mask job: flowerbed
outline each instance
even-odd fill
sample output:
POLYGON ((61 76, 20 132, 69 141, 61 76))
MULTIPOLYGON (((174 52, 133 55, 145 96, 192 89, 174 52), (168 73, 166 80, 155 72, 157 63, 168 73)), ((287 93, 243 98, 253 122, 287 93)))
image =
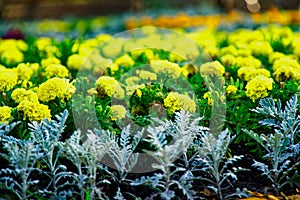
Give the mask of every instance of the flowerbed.
POLYGON ((34 199, 139 199, 191 199, 195 198, 216 199, 245 198, 252 195, 254 190, 267 195, 271 198, 284 197, 299 192, 299 110, 300 52, 300 34, 291 27, 278 25, 264 25, 253 29, 239 28, 229 31, 211 28, 196 28, 177 31, 151 27, 132 30, 115 35, 102 33, 91 38, 69 39, 58 39, 46 37, 28 37, 24 40, 4 39, 0 41, 0 82, 1 162, 0 181, 1 194, 6 194, 5 198, 34 199))

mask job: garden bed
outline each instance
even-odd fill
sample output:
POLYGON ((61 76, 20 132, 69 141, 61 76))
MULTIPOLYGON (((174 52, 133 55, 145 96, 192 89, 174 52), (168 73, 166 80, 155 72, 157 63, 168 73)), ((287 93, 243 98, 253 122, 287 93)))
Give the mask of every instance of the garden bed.
POLYGON ((245 22, 244 14, 233 12, 229 15, 193 16, 181 14, 175 16, 127 17, 121 22, 119 16, 110 18, 100 17, 70 21, 50 20, 31 22, 20 22, 17 28, 4 33, 0 43, 0 136, 1 146, 0 197, 6 199, 198 199, 299 199, 300 182, 299 137, 300 52, 299 13, 273 10, 261 15, 252 15, 252 21, 245 22), (288 21, 279 17, 276 24, 271 22, 274 16, 290 16, 288 21), (25 28, 28 23, 32 25, 31 30, 25 28))

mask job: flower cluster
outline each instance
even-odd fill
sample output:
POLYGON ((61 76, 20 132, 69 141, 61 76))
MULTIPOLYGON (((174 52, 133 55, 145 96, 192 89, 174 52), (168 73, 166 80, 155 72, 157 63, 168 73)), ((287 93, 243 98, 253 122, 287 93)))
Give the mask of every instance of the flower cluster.
POLYGON ((166 98, 164 100, 164 105, 168 110, 171 113, 173 113, 182 109, 189 112, 195 112, 196 110, 196 105, 194 101, 189 96, 175 92, 170 92, 166 98))

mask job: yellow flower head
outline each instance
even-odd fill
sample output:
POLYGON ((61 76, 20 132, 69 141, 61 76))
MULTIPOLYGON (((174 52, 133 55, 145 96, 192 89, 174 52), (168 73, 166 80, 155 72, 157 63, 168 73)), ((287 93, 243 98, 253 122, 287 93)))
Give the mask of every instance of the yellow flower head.
POLYGON ((3 92, 12 89, 17 83, 18 79, 18 75, 12 69, 0 68, 0 92, 3 92))
POLYGON ((20 102, 20 103, 17 107, 18 111, 23 111, 24 113, 24 115, 26 118, 27 116, 30 121, 40 121, 45 119, 46 118, 51 119, 51 116, 50 111, 47 105, 39 104, 41 103, 27 100, 24 100, 20 102))
POLYGON ((92 66, 90 62, 87 58, 86 56, 78 54, 74 54, 70 56, 67 61, 67 67, 71 70, 78 70, 82 67, 84 69, 91 69, 92 66))
POLYGON ((11 117, 11 112, 12 108, 7 106, 3 106, 1 107, 0 108, 0 124, 3 123, 7 123, 7 119, 8 121, 11 117))
POLYGON ((102 96, 106 95, 110 97, 123 98, 124 96, 124 91, 121 87, 117 80, 115 78, 107 76, 102 76, 98 78, 96 82, 96 88, 98 92, 99 95, 102 96))
POLYGON ((45 75, 47 78, 48 79, 52 77, 56 77, 63 78, 68 77, 69 73, 68 69, 64 66, 60 64, 51 64, 47 66, 45 70, 45 75))
POLYGON ((142 70, 137 70, 136 72, 139 76, 141 79, 148 80, 157 80, 157 75, 154 73, 148 71, 142 70))
POLYGON ((19 63, 15 69, 14 67, 14 70, 18 75, 19 80, 29 80, 32 76, 34 74, 34 70, 33 69, 30 65, 32 64, 28 63, 20 63, 20 65, 19 63))
POLYGON ((126 112, 126 110, 124 106, 120 105, 112 105, 110 109, 112 114, 111 116, 111 120, 114 121, 124 118, 125 118, 126 112))
POLYGON ((232 64, 233 65, 234 65, 238 67, 252 67, 257 68, 261 67, 262 64, 260 60, 256 58, 253 57, 253 56, 250 56, 246 57, 236 57, 232 64))
POLYGON ((14 64, 22 62, 24 60, 24 56, 22 52, 16 48, 10 48, 6 50, 1 54, 1 61, 2 59, 5 63, 10 64, 14 64))
POLYGON ((137 49, 139 50, 135 50, 131 52, 130 53, 134 59, 137 59, 139 56, 144 55, 147 59, 148 60, 152 60, 154 57, 154 52, 150 49, 137 49))
POLYGON ((60 64, 61 63, 59 59, 53 56, 51 57, 49 57, 41 60, 41 66, 44 68, 48 66, 50 64, 60 64))
POLYGON ((34 92, 30 90, 27 90, 23 88, 18 88, 16 89, 12 92, 11 97, 16 103, 19 103, 24 100, 30 100, 28 101, 38 102, 38 95, 34 92))
POLYGON ((246 94, 253 102, 257 99, 263 98, 267 96, 268 96, 268 90, 272 90, 273 79, 262 76, 257 76, 248 82, 246 86, 246 94))
POLYGON ((151 60, 150 63, 150 65, 152 69, 156 74, 160 74, 160 73, 169 75, 170 76, 175 79, 180 77, 181 71, 181 69, 178 64, 170 62, 166 60, 151 60))
POLYGON ((46 47, 51 45, 52 43, 51 38, 47 37, 40 37, 42 38, 38 38, 35 42, 35 45, 39 51, 43 51, 47 48, 46 47))
POLYGON ((257 76, 261 76, 270 77, 270 72, 267 70, 262 68, 258 69, 257 69, 253 67, 241 67, 243 68, 239 68, 238 73, 239 78, 240 78, 246 81, 250 81, 252 79, 257 76))
POLYGON ((173 113, 182 109, 189 112, 195 112, 196 110, 196 105, 195 103, 189 96, 177 93, 178 92, 170 92, 166 98, 164 100, 164 106, 168 109, 170 113, 173 113))
POLYGON ((39 100, 46 102, 53 100, 58 97, 59 98, 63 101, 68 100, 70 99, 75 92, 76 90, 75 86, 71 83, 69 83, 69 80, 60 78, 54 77, 41 84, 38 89, 38 92, 37 92, 39 100))
POLYGON ((191 64, 187 64, 185 65, 181 68, 181 73, 186 77, 190 77, 197 73, 198 71, 198 69, 196 68, 197 67, 191 64))
POLYGON ((225 69, 223 65, 218 61, 211 61, 213 62, 208 62, 201 65, 200 68, 200 74, 203 76, 221 76, 225 73, 225 69))
POLYGON ((135 63, 133 59, 127 54, 124 55, 118 58, 114 61, 115 64, 119 66, 124 66, 124 67, 128 68, 132 67, 135 63))
POLYGON ((250 47, 249 48, 251 49, 252 55, 253 55, 260 56, 258 55, 268 56, 273 52, 273 48, 271 46, 269 42, 263 41, 254 41, 250 43, 250 47))
POLYGON ((237 90, 238 90, 236 86, 232 85, 229 85, 226 89, 226 94, 229 95, 235 95, 237 90))
POLYGON ((285 57, 278 59, 274 62, 273 67, 274 72, 273 75, 276 81, 283 81, 292 79, 295 80, 300 80, 300 64, 296 61, 298 60, 293 59, 290 57, 285 57))
POLYGON ((212 106, 213 104, 212 93, 210 92, 206 92, 203 96, 203 98, 208 100, 208 105, 212 106))

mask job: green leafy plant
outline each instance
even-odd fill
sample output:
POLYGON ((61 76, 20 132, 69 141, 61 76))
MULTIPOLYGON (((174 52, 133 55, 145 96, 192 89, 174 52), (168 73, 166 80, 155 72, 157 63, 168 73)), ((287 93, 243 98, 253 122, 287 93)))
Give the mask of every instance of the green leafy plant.
POLYGON ((195 143, 195 146, 197 150, 197 156, 194 160, 193 165, 193 171, 199 171, 205 174, 205 176, 200 176, 195 178, 204 181, 208 183, 208 188, 212 190, 217 194, 219 199, 228 199, 236 196, 240 197, 247 196, 246 190, 244 188, 243 190, 237 189, 235 193, 225 196, 224 197, 223 191, 231 186, 231 180, 237 180, 238 178, 236 174, 238 171, 245 170, 239 167, 232 167, 231 165, 241 160, 242 156, 235 156, 227 158, 226 156, 228 149, 229 144, 231 143, 234 138, 230 136, 227 128, 226 130, 221 132, 217 138, 211 133, 207 131, 203 134, 200 137, 195 143))
POLYGON ((242 129, 248 134, 265 149, 266 153, 263 157, 266 161, 266 164, 255 160, 253 166, 260 170, 264 176, 266 176, 272 183, 273 188, 278 196, 284 186, 288 184, 299 184, 300 177, 297 169, 300 165, 299 153, 300 151, 300 145, 298 136, 300 123, 300 116, 298 113, 298 106, 297 95, 295 95, 288 101, 283 109, 280 99, 275 103, 274 99, 270 98, 267 98, 260 100, 258 108, 251 110, 267 117, 267 118, 259 122, 262 125, 272 127, 275 131, 270 134, 257 134, 250 130, 242 129))

